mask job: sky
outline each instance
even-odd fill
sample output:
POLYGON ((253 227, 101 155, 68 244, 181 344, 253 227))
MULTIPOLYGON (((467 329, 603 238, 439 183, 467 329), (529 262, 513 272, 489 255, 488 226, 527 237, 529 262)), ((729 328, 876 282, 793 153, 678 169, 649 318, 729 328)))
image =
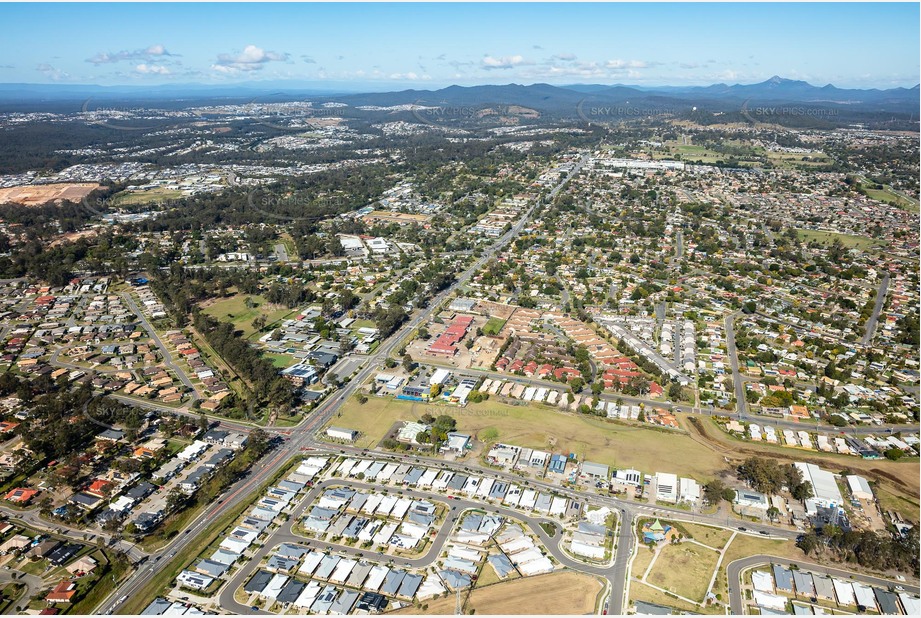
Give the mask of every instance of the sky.
POLYGON ((919 3, 761 4, 735 3, 701 4, 259 4, 207 4, 0 4, 0 83, 61 83, 106 85, 205 84, 288 81, 314 85, 343 84, 369 90, 511 83, 674 85, 756 83, 774 76, 851 88, 911 87, 919 83, 919 3))

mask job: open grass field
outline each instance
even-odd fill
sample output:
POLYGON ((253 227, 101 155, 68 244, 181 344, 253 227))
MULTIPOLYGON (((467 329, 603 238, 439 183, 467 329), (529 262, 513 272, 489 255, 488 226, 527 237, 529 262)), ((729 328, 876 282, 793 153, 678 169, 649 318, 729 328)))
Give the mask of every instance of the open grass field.
POLYGON ((834 163, 831 158, 822 153, 814 153, 808 154, 800 153, 778 152, 759 149, 763 151, 763 156, 774 166, 786 169, 824 167, 834 163), (805 158, 809 160, 802 160, 805 158))
POLYGON ((645 573, 655 554, 654 551, 650 550, 649 546, 641 543, 638 543, 636 547, 636 554, 632 564, 630 573, 631 577, 642 578, 645 573))
POLYGON ((700 607, 669 596, 660 591, 647 586, 639 582, 631 582, 629 595, 630 601, 643 601, 677 609, 684 612, 713 614, 721 612, 712 607, 700 607))
POLYGON ((530 448, 549 448, 556 452, 574 452, 580 460, 589 460, 617 467, 633 467, 642 471, 681 469, 685 475, 703 480, 709 479, 725 467, 722 458, 684 434, 612 422, 594 416, 566 413, 539 405, 513 406, 490 401, 479 404, 470 404, 457 415, 459 430, 475 434, 492 428, 498 434, 496 440, 530 448))
POLYGON ((725 566, 738 559, 754 555, 763 554, 798 560, 805 560, 805 554, 790 540, 779 540, 759 538, 745 534, 738 534, 729 545, 724 554, 723 565, 725 566))
POLYGON ((797 234, 802 241, 807 243, 814 241, 822 245, 832 245, 835 239, 839 239, 843 247, 850 248, 856 248, 864 250, 875 247, 880 247, 885 245, 885 243, 868 237, 815 230, 797 229, 797 234))
POLYGON ((283 354, 267 353, 263 355, 271 361, 274 366, 280 369, 286 368, 296 363, 293 357, 283 354))
POLYGON ((888 185, 883 185, 882 189, 875 188, 877 184, 864 178, 860 177, 860 185, 862 190, 869 198, 893 204, 910 212, 918 213, 921 209, 918 201, 900 194, 894 190, 888 185))
MULTIPOLYGON (((711 164, 721 160, 726 161, 732 156, 711 150, 703 145, 688 143, 679 140, 665 142, 663 148, 652 153, 653 159, 679 159, 686 162, 700 162, 704 164, 711 164)), ((759 162, 742 157, 739 160, 741 167, 755 165, 759 162)), ((741 146, 749 145, 741 142, 730 141, 726 143, 741 146)))
POLYGON ((564 571, 525 578, 474 589, 469 598, 465 610, 475 610, 476 614, 538 614, 543 615, 566 614, 594 614, 598 595, 603 589, 602 583, 595 577, 573 571, 564 571))
POLYGON ((683 522, 676 523, 681 529, 685 530, 690 537, 703 544, 716 549, 721 549, 727 544, 733 533, 731 530, 696 524, 692 524, 683 522))
POLYGON ((452 415, 457 421, 458 431, 479 435, 484 432, 494 436, 496 440, 530 448, 550 449, 556 452, 574 452, 580 460, 585 459, 619 467, 633 467, 642 471, 650 471, 674 469, 704 482, 726 467, 720 455, 684 434, 610 422, 593 416, 570 414, 539 405, 515 406, 489 401, 460 408, 408 402, 389 398, 372 397, 363 405, 352 399, 341 408, 341 415, 333 418, 329 424, 360 430, 363 434, 356 446, 367 447, 378 443, 397 420, 417 420, 427 411, 452 415))
POLYGON ((493 335, 498 334, 504 325, 506 321, 502 319, 493 317, 489 319, 483 327, 484 334, 489 335, 493 335))
POLYGON ((904 515, 906 513, 917 513, 921 507, 918 499, 896 494, 882 487, 877 486, 875 489, 875 494, 878 499, 883 510, 894 510, 904 515))
POLYGON ((113 199, 113 203, 118 206, 127 206, 153 204, 170 200, 176 200, 182 197, 182 191, 173 189, 157 188, 143 191, 125 191, 117 194, 113 199))
POLYGON ((283 319, 295 311, 283 306, 275 305, 267 302, 264 297, 257 295, 249 295, 237 294, 202 306, 204 312, 222 321, 228 321, 234 324, 236 328, 242 331, 244 337, 249 338, 257 331, 252 324, 253 320, 260 315, 265 315, 267 326, 283 319), (255 306, 247 307, 246 301, 248 297, 255 306))
POLYGON ((835 473, 847 470, 878 482, 881 489, 891 494, 893 498, 903 497, 916 505, 921 491, 921 479, 918 474, 918 461, 894 462, 886 460, 866 460, 849 455, 814 452, 763 443, 745 442, 720 430, 712 419, 695 417, 697 424, 690 422, 687 415, 679 415, 681 425, 691 431, 694 439, 704 446, 708 444, 719 454, 737 460, 742 460, 751 456, 769 457, 790 463, 798 461, 816 464, 835 473))
POLYGON ((661 548, 660 553, 646 581, 684 597, 697 601, 703 601, 708 589, 709 583, 718 560, 718 553, 695 544, 686 542, 677 544, 666 544, 661 548))
POLYGON ((891 203, 910 212, 919 213, 919 206, 918 202, 909 199, 889 189, 870 189, 868 188, 864 190, 869 198, 881 201, 891 203))
POLYGON ((419 420, 428 406, 411 402, 398 400, 388 397, 379 397, 371 396, 366 403, 360 404, 354 397, 349 399, 342 405, 338 414, 330 420, 329 425, 359 430, 362 435, 355 441, 355 446, 362 447, 372 447, 378 444, 397 420, 419 420))

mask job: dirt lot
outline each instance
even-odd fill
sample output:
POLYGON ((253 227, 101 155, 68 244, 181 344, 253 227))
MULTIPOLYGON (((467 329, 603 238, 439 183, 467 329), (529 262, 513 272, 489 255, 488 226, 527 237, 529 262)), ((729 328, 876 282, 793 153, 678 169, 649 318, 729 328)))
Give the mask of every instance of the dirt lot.
MULTIPOLYGON (((594 613, 597 597, 602 589, 602 583, 595 577, 573 571, 563 571, 500 583, 473 590, 464 607, 465 614, 475 609, 476 615, 505 615, 528 614, 545 615, 572 614, 581 615, 594 613)), ((427 609, 409 607, 394 613, 405 614, 448 615, 455 613, 455 598, 450 594, 448 598, 429 600, 427 609)))
POLYGON ((565 614, 587 614, 594 613, 597 596, 602 591, 602 583, 592 576, 572 571, 564 571, 497 584, 473 591, 465 609, 475 609, 477 614, 542 614, 546 615, 565 614))
POLYGON ((32 185, 0 189, 0 204, 7 203, 16 203, 27 206, 38 206, 50 202, 55 202, 67 200, 73 202, 78 202, 94 190, 101 187, 94 183, 56 183, 54 184, 32 185))

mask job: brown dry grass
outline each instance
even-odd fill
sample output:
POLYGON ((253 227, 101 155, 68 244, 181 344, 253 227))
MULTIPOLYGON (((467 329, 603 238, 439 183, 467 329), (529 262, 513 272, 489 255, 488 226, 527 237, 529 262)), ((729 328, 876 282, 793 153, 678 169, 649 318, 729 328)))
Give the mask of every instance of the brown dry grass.
POLYGON ((702 445, 707 445, 717 453, 732 460, 739 461, 751 456, 769 457, 784 462, 800 461, 815 464, 836 473, 846 470, 865 476, 880 483, 884 488, 895 496, 908 498, 914 503, 921 494, 921 478, 918 474, 918 461, 895 462, 880 460, 866 460, 854 456, 834 454, 827 454, 759 443, 744 442, 736 438, 730 437, 718 428, 712 419, 679 415, 682 426, 689 431, 691 438, 702 445))
MULTIPOLYGON (((474 608, 477 615, 517 615, 524 614, 547 615, 570 614, 594 614, 598 595, 603 589, 602 581, 593 576, 573 571, 563 571, 504 582, 473 590, 464 608, 467 613, 474 608)), ((427 609, 408 607, 393 613, 400 614, 450 615, 454 613, 455 599, 453 594, 446 598, 429 601, 427 609)))

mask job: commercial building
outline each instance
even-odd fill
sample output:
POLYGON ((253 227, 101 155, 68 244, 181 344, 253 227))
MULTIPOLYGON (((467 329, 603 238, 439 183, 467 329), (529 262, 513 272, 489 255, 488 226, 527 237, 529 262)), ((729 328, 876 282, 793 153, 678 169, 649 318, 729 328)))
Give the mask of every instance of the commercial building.
POLYGON ((673 503, 678 502, 678 478, 676 474, 658 472, 655 476, 656 482, 656 500, 673 503))
POLYGON ((849 490, 854 498, 858 500, 873 500, 874 496, 871 488, 867 480, 863 477, 855 475, 846 476, 849 490))
POLYGON ((809 463, 797 462, 793 464, 800 472, 804 481, 810 485, 814 496, 806 500, 806 510, 809 515, 814 515, 817 511, 817 507, 834 508, 840 506, 843 500, 833 474, 809 463))
POLYGON ((349 442, 353 441, 358 437, 359 433, 357 430, 331 426, 326 429, 326 435, 331 438, 341 440, 349 441, 349 442))

